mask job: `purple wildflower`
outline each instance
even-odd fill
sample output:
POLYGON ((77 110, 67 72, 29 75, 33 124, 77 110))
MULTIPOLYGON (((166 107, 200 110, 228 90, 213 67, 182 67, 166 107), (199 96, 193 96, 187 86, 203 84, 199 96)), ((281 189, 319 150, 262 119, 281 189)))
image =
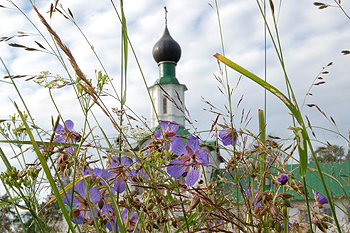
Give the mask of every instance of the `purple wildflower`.
MULTIPOLYGON (((121 215, 122 215, 123 220, 126 226, 126 229, 129 233, 129 231, 133 231, 136 225, 138 220, 138 217, 135 212, 135 215, 132 210, 124 209, 124 210, 121 215)), ((139 232, 137 229, 136 232, 139 232)))
POLYGON ((322 204, 326 204, 329 203, 327 199, 328 198, 326 198, 316 191, 315 192, 315 199, 318 203, 322 204))
POLYGON ((185 145, 181 138, 175 138, 172 144, 172 150, 175 154, 179 156, 177 159, 172 160, 169 164, 167 168, 167 172, 173 177, 177 178, 181 176, 186 176, 186 182, 188 186, 193 186, 197 181, 199 177, 199 169, 200 165, 207 166, 209 162, 209 160, 207 152, 199 147, 199 139, 193 136, 189 136, 187 140, 187 145, 185 145))
POLYGON ((115 180, 113 183, 114 188, 112 189, 118 193, 121 193, 125 191, 126 187, 126 186, 125 182, 129 179, 131 181, 132 181, 130 177, 131 177, 130 169, 129 168, 133 162, 131 158, 126 157, 122 157, 119 162, 118 157, 113 157, 110 166, 109 172, 110 174, 108 178, 116 178, 116 182, 115 180))
MULTIPOLYGON (((293 224, 292 223, 288 221, 288 231, 292 231, 291 230, 293 226, 293 224)), ((284 230, 284 225, 285 224, 281 223, 282 229, 283 232, 284 230)))
POLYGON ((107 221, 106 227, 111 231, 113 231, 113 228, 115 228, 115 211, 113 207, 111 205, 107 204, 103 206, 101 216, 108 220, 107 221))
MULTIPOLYGON (((214 215, 213 213, 211 214, 217 217, 215 218, 217 219, 212 219, 215 221, 216 220, 216 223, 219 224, 221 223, 221 218, 220 220, 219 216, 217 216, 219 213, 220 212, 216 211, 216 215, 214 215)), ((213 227, 213 224, 210 220, 208 223, 211 228, 213 227)))
MULTIPOLYGON (((261 202, 256 203, 259 195, 259 192, 258 194, 255 190, 254 193, 255 193, 253 198, 253 204, 257 203, 256 204, 256 209, 258 209, 260 207, 261 203, 261 202)), ((249 200, 252 200, 252 198, 251 189, 245 189, 245 191, 247 194, 249 198, 249 200)))
MULTIPOLYGON (((149 179, 149 177, 147 173, 146 172, 146 171, 143 166, 137 158, 136 159, 135 161, 139 163, 140 163, 140 167, 137 168, 135 172, 135 175, 138 175, 140 178, 149 179)), ((149 154, 148 150, 146 153, 149 154)))
POLYGON ((235 129, 228 128, 224 128, 219 134, 219 138, 220 137, 222 141, 225 146, 230 145, 236 145, 237 140, 237 136, 238 137, 236 132, 235 129), (233 135, 232 133, 233 131, 233 135))
POLYGON ((277 179, 278 182, 282 185, 286 184, 288 181, 288 176, 283 174, 284 175, 280 175, 277 179))
MULTIPOLYGON (((88 192, 87 194, 86 189, 84 182, 85 181, 78 181, 80 182, 76 183, 74 187, 75 195, 72 196, 72 194, 67 194, 67 198, 64 199, 64 203, 73 207, 77 207, 73 210, 74 216, 75 214, 76 220, 72 217, 72 222, 79 224, 83 223, 85 218, 85 214, 91 215, 91 211, 89 207, 89 201, 93 208, 94 208, 96 204, 97 203, 98 203, 101 197, 100 191, 98 189, 89 187, 87 188, 88 192)), ((95 208, 94 211, 95 213, 95 208)))
POLYGON ((56 135, 56 142, 67 143, 72 143, 76 141, 79 141, 80 135, 76 132, 74 130, 74 125, 73 121, 70 120, 66 120, 63 127, 61 124, 58 124, 58 125, 55 131, 56 135))
POLYGON ((93 175, 102 180, 99 181, 103 184, 105 184, 105 182, 109 180, 112 176, 112 174, 108 171, 110 170, 106 169, 94 168, 92 172, 93 175))
POLYGON ((160 123, 161 129, 158 129, 154 134, 156 138, 158 138, 163 139, 163 135, 164 134, 165 139, 174 139, 174 138, 177 134, 176 135, 177 130, 178 132, 179 126, 176 122, 169 122, 169 123, 161 121, 160 123), (162 131, 163 133, 162 135, 162 131))
POLYGON ((149 179, 149 177, 144 168, 142 167, 136 174, 136 175, 140 175, 138 176, 145 179, 149 179))

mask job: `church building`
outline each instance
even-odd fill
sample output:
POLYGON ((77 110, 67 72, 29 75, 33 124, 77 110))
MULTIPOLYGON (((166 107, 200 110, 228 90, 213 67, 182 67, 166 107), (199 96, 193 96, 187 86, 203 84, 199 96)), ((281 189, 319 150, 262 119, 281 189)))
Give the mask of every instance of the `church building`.
MULTIPOLYGON (((181 57, 181 47, 171 36, 168 27, 166 17, 165 22, 165 28, 162 36, 156 43, 153 48, 153 56, 159 68, 159 76, 153 85, 149 87, 152 100, 151 107, 151 127, 153 131, 159 128, 159 121, 171 122, 175 122, 179 125, 179 129, 176 133, 186 138, 192 134, 186 129, 185 106, 185 91, 188 91, 187 87, 178 80, 176 76, 176 67, 181 57)), ((201 141, 201 147, 208 152, 209 160, 209 166, 205 167, 205 173, 207 180, 209 180, 214 169, 219 168, 219 164, 223 162, 216 145, 216 141, 201 141)), ((148 136, 140 142, 140 147, 143 148, 147 146, 152 140, 151 136, 148 136)), ((141 149, 136 146, 136 150, 141 149)))

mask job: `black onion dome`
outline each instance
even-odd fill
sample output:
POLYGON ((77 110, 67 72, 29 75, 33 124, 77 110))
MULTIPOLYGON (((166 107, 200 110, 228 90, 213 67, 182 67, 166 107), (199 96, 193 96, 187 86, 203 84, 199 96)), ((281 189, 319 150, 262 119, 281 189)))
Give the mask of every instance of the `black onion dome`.
POLYGON ((171 37, 167 27, 166 25, 163 35, 158 42, 154 45, 153 50, 153 56, 156 62, 159 63, 163 61, 169 61, 177 63, 179 60, 181 56, 181 49, 179 44, 171 37))

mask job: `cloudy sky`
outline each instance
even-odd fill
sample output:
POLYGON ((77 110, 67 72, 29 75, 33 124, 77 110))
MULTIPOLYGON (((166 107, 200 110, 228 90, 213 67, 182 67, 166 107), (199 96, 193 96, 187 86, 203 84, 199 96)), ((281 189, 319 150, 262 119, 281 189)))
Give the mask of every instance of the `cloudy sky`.
MULTIPOLYGON (((195 126, 200 130, 208 130, 217 115, 205 110, 208 106, 202 98, 216 106, 221 114, 226 115, 227 97, 220 92, 219 88, 223 88, 214 75, 220 76, 219 65, 212 55, 222 52, 217 14, 214 8, 216 1, 186 0, 171 1, 167 0, 126 0, 124 4, 129 37, 148 85, 152 85, 158 77, 158 67, 152 56, 152 48, 164 31, 164 5, 168 10, 168 27, 172 36, 182 47, 182 56, 177 66, 177 77, 181 83, 186 85, 188 90, 185 94, 185 102, 195 126)), ((305 104, 317 104, 329 118, 331 115, 337 124, 340 133, 346 136, 349 128, 350 102, 350 55, 344 56, 341 51, 350 48, 350 21, 336 6, 321 10, 313 5, 313 1, 295 0, 291 1, 275 1, 278 28, 286 69, 300 106, 313 82, 323 67, 333 61, 333 65, 327 68, 328 74, 321 75, 325 84, 313 86, 311 90, 312 96, 307 97, 305 104)), ((52 47, 53 42, 27 0, 13 1, 27 16, 31 22, 8 1, 0 0, 0 5, 7 8, 0 8, 0 23, 0 37, 16 35, 19 30, 32 35, 0 42, 0 56, 12 75, 34 75, 46 70, 67 78, 67 74, 55 56, 46 53, 27 51, 21 48, 9 47, 8 43, 17 43, 30 47, 39 48, 34 41, 38 41, 45 47, 49 47, 37 30, 41 31, 52 47)), ((264 79, 264 24, 257 2, 253 0, 222 0, 218 2, 226 56, 264 79)), ((69 8, 73 13, 75 21, 93 46, 119 92, 120 74, 120 38, 121 26, 110 0, 59 0, 65 10, 69 8)), ((37 7, 64 42, 71 50, 81 68, 88 78, 95 79, 95 70, 102 70, 101 66, 84 38, 75 25, 56 12, 50 20, 49 13, 51 0, 34 1, 37 7)), ((245 127, 241 122, 242 111, 245 115, 250 111, 251 120, 247 128, 254 133, 258 133, 257 122, 258 109, 264 108, 264 91, 254 83, 243 76, 232 96, 232 105, 235 112, 235 127, 245 127), (243 100, 237 109, 237 104, 243 95, 243 100)), ((50 130, 50 117, 59 115, 50 100, 48 90, 23 79, 16 79, 16 84, 38 125, 50 130)), ((128 89, 127 104, 135 113, 146 118, 149 124, 151 106, 141 73, 132 54, 130 52, 128 72, 128 89)), ((269 93, 267 99, 267 133, 287 139, 292 133, 286 129, 293 124, 286 108, 269 93)), ((82 114, 71 86, 58 90, 53 90, 52 94, 64 118, 74 120, 77 132, 82 128, 82 114)), ((267 40, 267 80, 286 93, 285 83, 283 73, 270 39, 267 40)), ((0 119, 7 119, 9 115, 16 112, 10 100, 20 102, 13 86, 0 80, 0 119)), ((313 125, 336 130, 324 116, 314 108, 303 107, 303 114, 308 116, 313 125)), ((346 147, 346 142, 337 135, 317 130, 317 139, 346 147)), ((107 119, 96 109, 95 113, 102 125, 111 137, 116 135, 107 119)), ((234 89, 241 75, 229 70, 228 77, 230 86, 234 89)), ((119 107, 118 102, 111 98, 103 99, 109 107, 119 107)), ((3 66, 0 65, 0 77, 7 75, 3 66)), ((343 6, 346 10, 350 10, 350 2, 344 1, 343 6)), ((272 23, 269 10, 268 22, 272 23)), ((114 2, 119 10, 119 1, 114 2)), ((5 148, 6 153, 11 154, 11 151, 5 148)), ((329 5, 335 3, 328 0, 329 5)), ((4 167, 0 163, 0 171, 4 167)))

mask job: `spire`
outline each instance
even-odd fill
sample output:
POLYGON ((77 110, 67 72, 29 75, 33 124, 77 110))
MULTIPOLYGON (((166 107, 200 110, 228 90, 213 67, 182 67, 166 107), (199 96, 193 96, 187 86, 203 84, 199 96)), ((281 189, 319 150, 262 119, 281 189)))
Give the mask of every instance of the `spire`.
POLYGON ((167 8, 168 7, 164 6, 165 12, 165 25, 167 28, 167 12, 168 14, 167 8))
POLYGON ((164 7, 165 11, 165 29, 162 36, 158 42, 154 45, 153 50, 153 56, 155 60, 158 64, 161 62, 172 62, 176 64, 179 60, 181 56, 181 48, 179 44, 172 38, 169 32, 167 25, 167 14, 168 12, 166 7, 164 7))

